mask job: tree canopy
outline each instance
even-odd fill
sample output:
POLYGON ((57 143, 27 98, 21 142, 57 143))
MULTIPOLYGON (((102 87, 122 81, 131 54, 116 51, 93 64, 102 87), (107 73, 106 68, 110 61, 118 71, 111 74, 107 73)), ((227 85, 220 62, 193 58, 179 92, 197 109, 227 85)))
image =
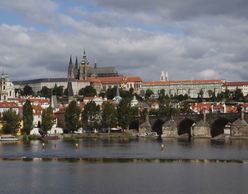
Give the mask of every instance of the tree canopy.
POLYGON ((85 105, 84 110, 82 113, 82 122, 83 126, 90 129, 91 131, 94 128, 98 128, 100 124, 100 110, 99 106, 96 106, 96 104, 93 100, 85 105))
POLYGON ((42 89, 37 93, 42 97, 50 98, 52 94, 52 90, 47 87, 48 86, 43 86, 42 89))
POLYGON ((80 115, 80 110, 79 106, 78 106, 76 101, 71 101, 69 105, 66 109, 65 114, 65 122, 66 126, 71 132, 75 131, 80 128, 80 121, 79 123, 80 115))
POLYGON ((26 134, 29 135, 31 130, 33 126, 33 109, 30 101, 28 100, 26 100, 25 104, 23 106, 23 129, 26 134))
POLYGON ((23 89, 23 95, 27 96, 35 94, 34 93, 32 87, 28 85, 25 85, 23 89))
POLYGON ((7 111, 3 112, 3 118, 2 116, 3 126, 3 132, 9 134, 7 133, 15 134, 17 129, 20 127, 20 121, 19 117, 14 110, 10 109, 7 111))
POLYGON ((42 121, 41 126, 42 130, 46 132, 52 128, 54 122, 53 121, 53 111, 51 106, 47 108, 42 112, 42 121))
POLYGON ((81 88, 79 91, 79 95, 82 95, 86 97, 92 97, 96 96, 97 93, 95 89, 91 86, 86 86, 85 88, 81 88))
POLYGON ((59 97, 63 96, 63 86, 57 86, 57 84, 55 84, 54 88, 52 90, 52 94, 57 96, 61 96, 59 97))
POLYGON ((132 108, 130 106, 130 101, 127 99, 122 99, 119 104, 117 109, 118 119, 118 125, 119 125, 123 128, 121 129, 126 129, 130 126, 129 125, 134 118, 134 112, 132 108))
POLYGON ((116 110, 114 105, 108 102, 106 102, 103 104, 102 117, 102 123, 103 127, 109 128, 114 127, 116 126, 117 122, 117 110, 116 110))

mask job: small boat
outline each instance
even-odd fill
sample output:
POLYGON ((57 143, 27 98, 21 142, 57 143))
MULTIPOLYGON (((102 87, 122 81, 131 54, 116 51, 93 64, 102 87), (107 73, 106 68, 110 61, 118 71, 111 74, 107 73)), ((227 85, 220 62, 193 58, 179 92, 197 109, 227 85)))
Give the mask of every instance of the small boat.
POLYGON ((15 136, 10 134, 5 134, 7 135, 1 135, 0 137, 0 141, 5 142, 17 142, 18 140, 15 136))
POLYGON ((59 136, 57 135, 44 135, 39 138, 41 141, 55 140, 58 140, 59 138, 59 136))
POLYGON ((140 137, 156 137, 160 136, 156 133, 158 132, 144 132, 146 133, 141 133, 137 135, 140 137))

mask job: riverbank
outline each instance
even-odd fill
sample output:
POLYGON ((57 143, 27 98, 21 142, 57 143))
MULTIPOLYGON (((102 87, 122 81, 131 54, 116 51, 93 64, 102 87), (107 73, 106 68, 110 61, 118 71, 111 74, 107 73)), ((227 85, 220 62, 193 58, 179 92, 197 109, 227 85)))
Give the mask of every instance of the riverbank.
POLYGON ((86 157, 82 158, 76 157, 71 158, 65 157, 66 158, 56 157, 14 157, 16 158, 8 157, 2 157, 0 160, 5 161, 39 161, 50 162, 54 161, 63 162, 72 162, 93 163, 195 163, 200 164, 200 163, 204 164, 213 163, 230 163, 247 164, 248 166, 248 160, 236 159, 195 159, 179 158, 181 159, 173 158, 166 159, 160 158, 109 158, 103 157, 105 158, 93 157, 86 157))

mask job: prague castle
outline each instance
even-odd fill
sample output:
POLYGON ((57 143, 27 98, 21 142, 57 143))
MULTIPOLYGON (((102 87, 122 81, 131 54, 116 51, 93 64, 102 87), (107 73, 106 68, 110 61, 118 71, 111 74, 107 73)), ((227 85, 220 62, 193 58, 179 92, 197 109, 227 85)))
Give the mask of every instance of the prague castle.
POLYGON ((81 64, 78 64, 78 60, 76 56, 75 64, 73 64, 72 59, 72 57, 70 57, 70 59, 68 69, 68 79, 84 80, 88 80, 91 77, 111 77, 118 76, 118 72, 115 69, 115 67, 97 67, 97 65, 95 62, 94 67, 91 66, 87 58, 85 50, 84 49, 83 57, 80 63, 81 64))
MULTIPOLYGON (((98 67, 96 63, 92 66, 87 58, 85 50, 82 57, 79 63, 77 56, 75 59, 75 63, 73 63, 72 55, 69 59, 68 69, 67 74, 67 78, 51 78, 17 81, 13 82, 16 88, 23 89, 25 85, 31 86, 34 92, 40 91, 44 86, 50 88, 54 88, 55 85, 59 86, 63 86, 65 90, 68 86, 69 81, 72 88, 73 95, 77 95, 80 89, 90 85, 94 87, 98 93, 99 93, 115 86, 122 88, 124 90, 128 90, 132 88, 136 93, 143 95, 149 89, 153 91, 154 95, 158 95, 162 89, 163 91, 164 89, 165 95, 183 95, 187 94, 190 98, 197 98, 200 91, 205 99, 210 97, 210 92, 208 91, 213 91, 215 95, 227 90, 231 91, 235 91, 236 89, 240 89, 244 96, 248 95, 248 82, 228 82, 224 80, 169 80, 168 73, 163 71, 161 73, 159 81, 152 81, 144 82, 141 78, 137 76, 131 77, 127 76, 119 75, 115 68, 116 67, 98 67)), ((5 98, 4 86, 2 86, 1 98, 5 98)))

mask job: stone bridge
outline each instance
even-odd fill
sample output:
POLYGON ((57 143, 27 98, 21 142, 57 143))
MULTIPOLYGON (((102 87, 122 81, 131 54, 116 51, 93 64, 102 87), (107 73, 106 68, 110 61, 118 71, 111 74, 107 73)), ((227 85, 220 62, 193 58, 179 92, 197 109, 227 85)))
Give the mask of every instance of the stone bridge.
POLYGON ((231 136, 240 137, 248 137, 248 125, 246 121, 248 121, 248 114, 242 113, 212 113, 208 114, 182 114, 172 117, 173 118, 164 116, 162 117, 149 115, 151 116, 147 117, 145 122, 140 121, 141 125, 139 127, 139 131, 155 131, 164 137, 178 137, 182 135, 186 134, 190 137, 214 137, 219 135, 224 134, 224 129, 229 130, 231 136))

